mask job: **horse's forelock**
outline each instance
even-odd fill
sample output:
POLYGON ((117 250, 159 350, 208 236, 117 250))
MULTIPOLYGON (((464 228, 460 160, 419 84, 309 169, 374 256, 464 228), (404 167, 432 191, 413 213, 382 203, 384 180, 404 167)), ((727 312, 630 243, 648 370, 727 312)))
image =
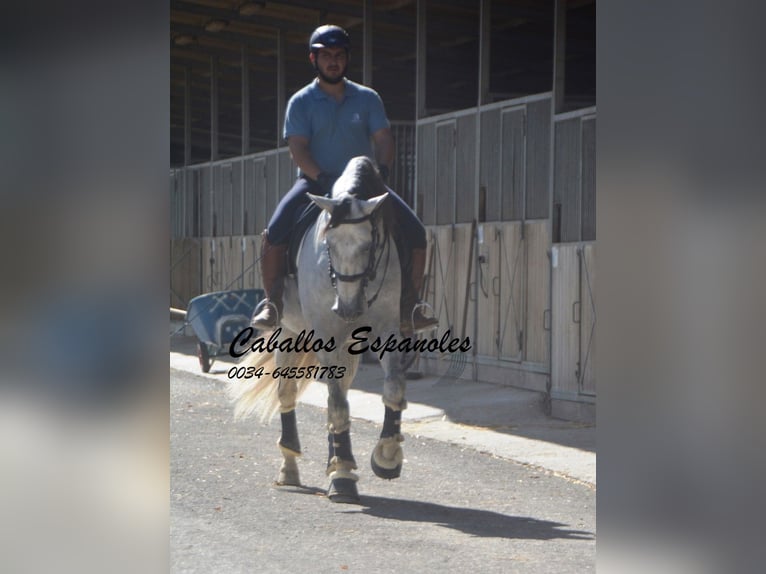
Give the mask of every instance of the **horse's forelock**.
POLYGON ((368 157, 359 157, 351 160, 338 181, 341 185, 336 185, 334 192, 334 197, 341 197, 344 195, 350 195, 359 199, 367 200, 371 198, 385 193, 386 189, 380 176, 372 162, 368 157))
POLYGON ((350 197, 345 197, 341 203, 334 207, 332 212, 330 215, 330 220, 327 226, 328 228, 332 228, 336 226, 346 219, 350 215, 351 211, 352 201, 350 197))

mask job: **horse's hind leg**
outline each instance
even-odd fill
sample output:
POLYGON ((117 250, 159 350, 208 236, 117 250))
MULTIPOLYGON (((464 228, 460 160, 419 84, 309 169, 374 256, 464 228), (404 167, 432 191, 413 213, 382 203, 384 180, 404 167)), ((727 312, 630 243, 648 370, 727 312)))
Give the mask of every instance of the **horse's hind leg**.
POLYGON ((400 477, 403 459, 403 453, 400 444, 405 439, 401 433, 401 414, 407 405, 405 398, 405 379, 401 367, 398 353, 387 353, 381 362, 385 373, 383 400, 385 407, 384 425, 378 442, 371 456, 371 467, 376 476, 386 479, 394 479, 400 477))
MULTIPOLYGON (((358 363, 358 358, 342 352, 334 357, 335 363, 326 362, 322 364, 343 368, 343 376, 332 378, 323 377, 327 384, 328 392, 328 455, 327 474, 330 479, 330 485, 328 489, 328 498, 334 502, 349 503, 354 503, 359 501, 357 486, 358 476, 353 471, 358 468, 352 452, 350 437, 349 405, 347 399, 347 393, 353 379, 358 363)), ((335 373, 339 373, 339 368, 335 368, 335 373)))
MULTIPOLYGON (((279 485, 287 485, 300 486, 300 478, 296 458, 302 454, 298 435, 295 408, 297 396, 297 384, 296 379, 287 379, 280 377, 278 389, 278 394, 280 403, 281 425, 281 434, 278 443, 283 456, 283 461, 277 481, 279 485)), ((277 363, 281 368, 290 362, 290 355, 280 353, 277 363)))

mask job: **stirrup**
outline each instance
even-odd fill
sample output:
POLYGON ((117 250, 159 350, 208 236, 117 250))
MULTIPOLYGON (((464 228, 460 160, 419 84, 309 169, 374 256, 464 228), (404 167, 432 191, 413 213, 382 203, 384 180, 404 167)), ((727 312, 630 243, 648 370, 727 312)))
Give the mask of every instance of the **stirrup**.
POLYGON ((280 323, 280 315, 279 310, 276 304, 268 298, 263 298, 255 308, 250 323, 251 326, 259 329, 269 329, 277 327, 280 323), (274 324, 269 324, 256 320, 256 317, 263 311, 265 307, 273 308, 275 319, 274 324))
POLYGON ((428 303, 424 301, 415 302, 410 315, 410 321, 409 326, 405 324, 408 332, 415 334, 430 331, 434 329, 438 326, 438 320, 434 317, 435 313, 433 307, 428 303), (425 307, 430 310, 432 317, 428 317, 421 315, 430 322, 426 325, 419 328, 415 328, 415 315, 420 307, 425 307))

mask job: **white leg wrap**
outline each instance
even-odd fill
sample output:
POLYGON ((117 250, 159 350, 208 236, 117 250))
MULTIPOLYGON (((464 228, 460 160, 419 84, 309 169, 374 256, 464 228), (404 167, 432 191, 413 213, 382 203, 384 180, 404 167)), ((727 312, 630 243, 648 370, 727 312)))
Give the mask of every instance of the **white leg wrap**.
POLYGON ((403 464, 403 452, 399 444, 405 439, 400 433, 392 437, 381 438, 373 451, 373 456, 376 464, 382 468, 389 469, 394 469, 403 464))
POLYGON ((345 469, 341 469, 328 473, 328 474, 331 481, 337 478, 346 479, 350 479, 356 481, 360 480, 357 474, 345 469))
MULTIPOLYGON (((352 461, 342 460, 336 456, 331 459, 326 471, 326 473, 329 477, 333 472, 347 472, 355 477, 356 475, 350 472, 350 471, 358 468, 356 464, 352 461)), ((342 478, 351 478, 351 476, 348 477, 344 476, 339 476, 342 478)), ((359 478, 354 478, 355 481, 359 478)))

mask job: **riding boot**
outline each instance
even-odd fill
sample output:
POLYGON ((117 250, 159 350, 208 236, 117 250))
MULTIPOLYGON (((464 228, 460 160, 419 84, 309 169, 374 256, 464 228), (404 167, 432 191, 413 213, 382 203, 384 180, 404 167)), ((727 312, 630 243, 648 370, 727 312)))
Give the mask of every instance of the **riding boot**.
POLYGON ((262 240, 260 264, 263 287, 267 297, 265 301, 261 303, 261 311, 251 319, 251 326, 263 330, 275 328, 278 324, 283 310, 282 298, 286 271, 286 259, 287 245, 274 245, 268 242, 268 234, 265 230, 262 235, 262 240))
POLYGON ((409 265, 405 268, 402 279, 402 290, 400 310, 401 317, 400 324, 401 331, 406 334, 422 332, 436 328, 439 323, 437 319, 424 316, 421 311, 419 294, 423 285, 426 255, 426 250, 421 248, 414 248, 411 252, 409 265))

